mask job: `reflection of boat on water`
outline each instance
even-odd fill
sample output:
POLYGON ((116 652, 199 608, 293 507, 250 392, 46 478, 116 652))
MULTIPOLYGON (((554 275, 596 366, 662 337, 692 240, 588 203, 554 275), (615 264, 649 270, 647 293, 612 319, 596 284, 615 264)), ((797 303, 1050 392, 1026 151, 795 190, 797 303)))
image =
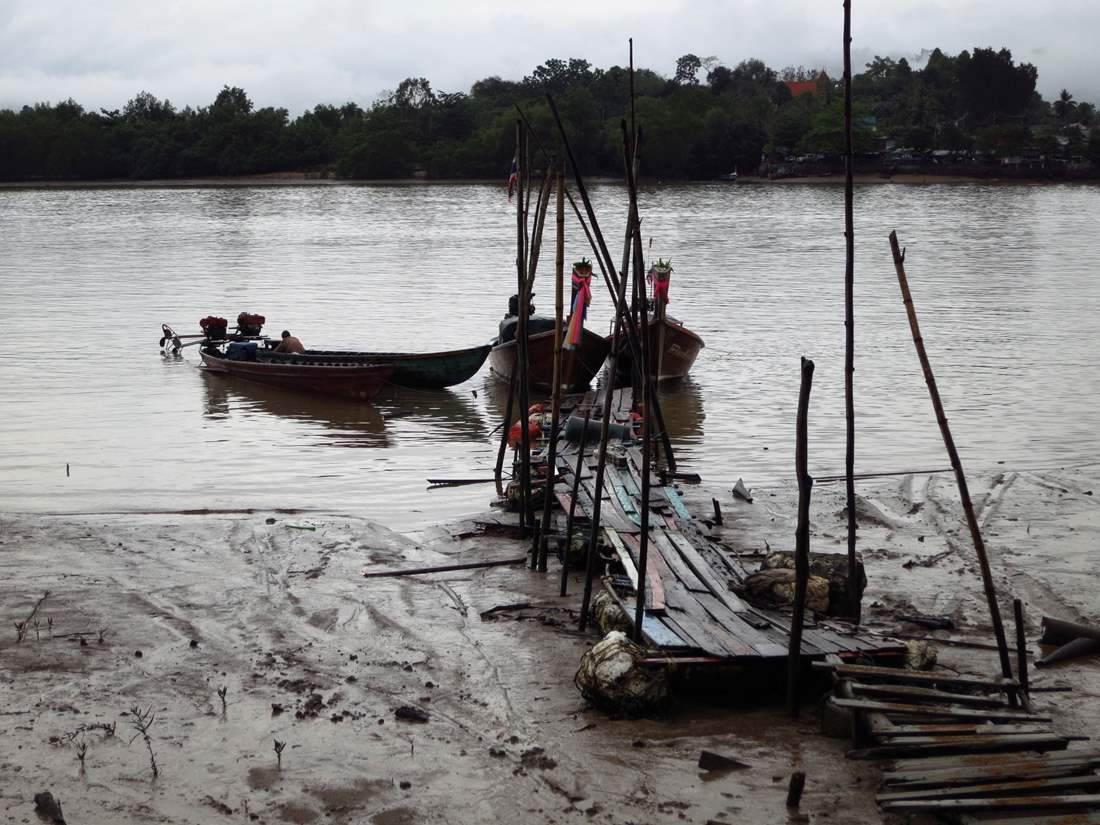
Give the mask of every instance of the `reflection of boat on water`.
POLYGON ((244 380, 230 375, 217 375, 205 370, 199 370, 205 394, 205 417, 226 419, 239 409, 246 417, 251 413, 267 414, 280 418, 323 427, 337 446, 358 447, 385 447, 389 445, 385 421, 378 409, 370 404, 329 396, 314 396, 244 380))
POLYGON ((674 446, 678 443, 689 443, 701 440, 704 430, 703 423, 705 419, 702 390, 699 384, 688 376, 681 381, 659 387, 659 398, 667 431, 674 446))
POLYGON ((286 389, 366 400, 377 394, 393 374, 395 367, 391 364, 347 363, 318 358, 303 358, 292 361, 258 360, 255 342, 249 343, 228 343, 222 351, 214 342, 200 347, 200 355, 207 369, 255 382, 286 389))
POLYGON ((482 409, 468 392, 457 392, 450 390, 422 390, 391 386, 383 390, 372 402, 377 407, 388 422, 408 422, 427 425, 430 429, 425 431, 425 436, 432 441, 441 441, 445 437, 450 440, 482 441, 488 430, 482 409))

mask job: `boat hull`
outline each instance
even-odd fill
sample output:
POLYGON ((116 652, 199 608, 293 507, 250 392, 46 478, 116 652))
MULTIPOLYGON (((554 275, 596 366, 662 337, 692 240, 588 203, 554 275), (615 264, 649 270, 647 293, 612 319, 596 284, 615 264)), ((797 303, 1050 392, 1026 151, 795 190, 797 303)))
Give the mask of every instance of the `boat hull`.
MULTIPOLYGON (((580 343, 572 349, 563 349, 561 384, 565 390, 579 390, 588 386, 602 365, 610 349, 611 341, 585 328, 580 343)), ((528 343, 529 384, 533 387, 544 389, 553 389, 554 332, 550 331, 529 336, 528 343)), ((493 347, 489 355, 490 370, 497 379, 506 382, 510 380, 516 364, 517 342, 513 340, 493 347)))
POLYGON ((395 370, 392 364, 337 363, 324 361, 294 362, 234 361, 204 349, 199 352, 207 369, 263 384, 310 393, 339 396, 364 400, 372 398, 386 385, 395 370))
POLYGON ((470 379, 479 371, 489 354, 491 347, 489 344, 471 348, 435 353, 413 354, 374 352, 308 350, 302 355, 289 355, 275 354, 261 351, 257 356, 263 361, 292 364, 305 359, 313 358, 341 364, 390 364, 395 368, 389 382, 400 386, 427 389, 439 389, 460 384, 470 379))
MULTIPOLYGON (((666 319, 651 319, 649 323, 650 339, 649 356, 651 373, 656 375, 658 381, 666 381, 684 378, 690 371, 700 351, 705 345, 701 338, 678 321, 666 319)), ((632 362, 629 348, 624 347, 619 356, 619 371, 620 380, 628 380, 632 362)))

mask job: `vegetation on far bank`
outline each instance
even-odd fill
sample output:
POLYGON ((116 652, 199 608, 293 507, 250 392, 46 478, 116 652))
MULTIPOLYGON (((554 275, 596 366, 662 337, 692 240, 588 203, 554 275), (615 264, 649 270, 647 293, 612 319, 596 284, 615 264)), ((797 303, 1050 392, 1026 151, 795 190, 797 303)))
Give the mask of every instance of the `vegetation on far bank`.
MULTIPOLYGON (((255 108, 244 89, 225 86, 210 106, 180 108, 141 91, 120 110, 90 112, 73 100, 0 111, 0 180, 160 179, 305 171, 351 178, 400 178, 418 174, 441 178, 506 178, 513 153, 517 103, 552 152, 558 145, 545 93, 552 94, 567 125, 574 150, 585 172, 616 176, 622 170, 620 124, 629 107, 628 70, 619 66, 599 70, 583 59, 551 59, 518 82, 492 77, 477 81, 467 93, 437 92, 426 78, 407 78, 390 94, 366 109, 356 104, 318 105, 294 119, 282 108, 255 108)), ((918 70, 905 60, 877 57, 853 78, 854 145, 863 169, 935 165, 957 172, 965 165, 1022 166, 1037 173, 1094 174, 1100 169, 1100 118, 1093 103, 1076 101, 1066 89, 1051 103, 1036 92, 1037 68, 1013 60, 1010 51, 978 48, 952 56, 934 49, 918 70)), ((827 170, 844 149, 841 82, 799 67, 777 71, 752 58, 730 67, 689 54, 680 58, 670 79, 646 68, 635 72, 636 117, 643 130, 643 173, 658 177, 708 179, 738 168, 741 172, 769 171, 797 169, 808 161, 827 170)))

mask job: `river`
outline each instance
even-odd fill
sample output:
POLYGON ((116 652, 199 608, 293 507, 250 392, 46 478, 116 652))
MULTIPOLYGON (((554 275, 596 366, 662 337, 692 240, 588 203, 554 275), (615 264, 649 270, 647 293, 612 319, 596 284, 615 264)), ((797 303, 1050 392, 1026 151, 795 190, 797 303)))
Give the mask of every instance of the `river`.
MULTIPOLYGON (((469 347, 492 337, 514 286, 515 217, 501 184, 406 184, 353 186, 0 189, 0 385, 0 512, 152 511, 209 508, 316 508, 374 518, 395 529, 411 530, 485 508, 493 485, 426 491, 426 478, 491 476, 503 393, 485 367, 473 380, 446 392, 391 390, 369 404, 296 395, 205 373, 193 347, 180 358, 164 357, 157 346, 162 321, 190 333, 208 313, 233 318, 242 310, 265 314, 271 335, 287 327, 310 347, 416 351, 469 347)), ((856 345, 857 473, 945 467, 946 459, 910 337, 886 238, 894 228, 908 250, 907 271, 932 362, 964 464, 975 470, 1051 468, 1100 461, 1100 377, 1087 342, 1100 340, 1100 245, 1095 232, 1100 188, 1082 185, 867 184, 856 189, 856 345)), ((673 261, 670 311, 707 341, 690 379, 664 391, 666 414, 682 466, 728 486, 740 477, 761 491, 791 481, 800 355, 816 361, 810 432, 811 473, 837 475, 844 467, 843 188, 834 184, 653 184, 643 188, 641 206, 647 250, 673 261)), ((612 251, 622 249, 626 191, 614 184, 598 184, 592 194, 612 251)), ((536 306, 552 308, 552 237, 536 285, 536 306)), ((607 331, 610 299, 601 287, 595 294, 588 325, 607 331)), ((567 221, 567 261, 589 253, 574 221, 567 221)))

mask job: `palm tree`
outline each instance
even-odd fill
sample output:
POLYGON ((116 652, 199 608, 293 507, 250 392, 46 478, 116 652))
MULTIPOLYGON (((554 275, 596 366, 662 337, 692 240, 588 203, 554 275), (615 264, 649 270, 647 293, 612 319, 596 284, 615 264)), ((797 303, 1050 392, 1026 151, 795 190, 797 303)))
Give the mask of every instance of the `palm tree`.
POLYGON ((1075 113, 1077 108, 1077 103, 1073 101, 1073 96, 1066 89, 1062 89, 1058 98, 1053 104, 1053 108, 1056 115, 1062 122, 1069 122, 1075 113))

